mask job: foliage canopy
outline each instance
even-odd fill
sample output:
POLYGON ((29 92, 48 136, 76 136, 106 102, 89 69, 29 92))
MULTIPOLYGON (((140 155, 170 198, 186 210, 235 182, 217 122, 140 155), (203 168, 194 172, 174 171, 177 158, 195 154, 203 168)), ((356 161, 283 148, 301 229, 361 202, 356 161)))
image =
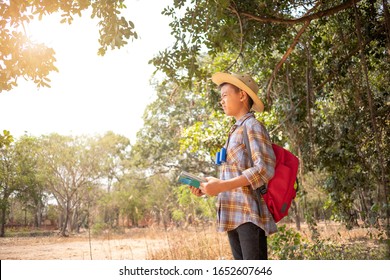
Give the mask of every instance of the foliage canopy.
POLYGON ((20 76, 32 80, 39 87, 50 87, 50 79, 47 77, 50 72, 59 70, 55 66, 55 50, 39 43, 34 42, 26 35, 24 27, 26 25, 35 18, 41 19, 43 16, 55 13, 61 13, 61 22, 71 24, 75 15, 81 16, 83 11, 89 9, 91 12, 91 17, 98 19, 100 47, 98 51, 98 55, 104 55, 108 48, 119 48, 124 46, 131 37, 135 39, 138 37, 135 31, 133 22, 127 20, 121 15, 120 11, 126 8, 123 0, 112 1, 106 0, 89 1, 85 0, 75 1, 31 1, 14 0, 10 1, 1 1, 0 6, 0 92, 10 90, 17 86, 17 81, 20 76))

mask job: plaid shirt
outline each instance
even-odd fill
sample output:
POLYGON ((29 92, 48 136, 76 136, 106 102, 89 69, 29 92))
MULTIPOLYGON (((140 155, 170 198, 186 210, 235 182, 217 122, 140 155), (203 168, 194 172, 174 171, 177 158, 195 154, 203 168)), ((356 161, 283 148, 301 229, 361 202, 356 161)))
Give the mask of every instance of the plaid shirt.
POLYGON ((272 216, 267 207, 262 197, 260 199, 260 205, 254 191, 269 181, 274 174, 275 158, 270 138, 264 126, 256 119, 252 113, 248 113, 236 122, 234 131, 231 133, 227 142, 227 161, 220 166, 220 179, 225 180, 234 178, 243 174, 248 179, 250 185, 223 192, 218 195, 217 204, 217 231, 227 231, 232 230, 247 222, 251 222, 257 225, 265 231, 266 235, 276 232, 277 228, 272 216), (248 153, 245 147, 243 135, 243 125, 246 126, 254 166, 252 168, 249 158, 248 153))

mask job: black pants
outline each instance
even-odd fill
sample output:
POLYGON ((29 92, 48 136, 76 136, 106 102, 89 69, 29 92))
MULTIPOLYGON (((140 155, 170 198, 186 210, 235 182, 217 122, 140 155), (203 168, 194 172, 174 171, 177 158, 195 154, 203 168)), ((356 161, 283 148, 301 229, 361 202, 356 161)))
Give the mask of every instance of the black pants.
POLYGON ((235 260, 268 260, 267 247, 267 237, 265 234, 264 230, 252 223, 248 222, 239 226, 235 230, 228 231, 228 235, 229 241, 233 256, 235 260))

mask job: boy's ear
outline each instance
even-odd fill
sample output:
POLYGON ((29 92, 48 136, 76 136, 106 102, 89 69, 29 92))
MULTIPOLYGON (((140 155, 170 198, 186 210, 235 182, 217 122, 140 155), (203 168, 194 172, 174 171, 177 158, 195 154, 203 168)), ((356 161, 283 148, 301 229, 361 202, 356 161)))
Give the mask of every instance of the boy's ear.
POLYGON ((241 96, 240 95, 240 100, 243 101, 246 99, 247 99, 247 93, 245 91, 241 90, 240 92, 241 96))

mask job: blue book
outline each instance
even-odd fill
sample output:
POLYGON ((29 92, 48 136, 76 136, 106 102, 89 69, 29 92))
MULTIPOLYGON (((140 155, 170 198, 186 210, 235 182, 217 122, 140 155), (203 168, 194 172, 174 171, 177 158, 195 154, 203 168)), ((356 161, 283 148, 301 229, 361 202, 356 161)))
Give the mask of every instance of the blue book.
POLYGON ((184 184, 192 186, 196 188, 199 188, 201 182, 205 182, 207 181, 203 178, 199 177, 187 172, 183 171, 182 171, 179 176, 178 181, 184 184))

